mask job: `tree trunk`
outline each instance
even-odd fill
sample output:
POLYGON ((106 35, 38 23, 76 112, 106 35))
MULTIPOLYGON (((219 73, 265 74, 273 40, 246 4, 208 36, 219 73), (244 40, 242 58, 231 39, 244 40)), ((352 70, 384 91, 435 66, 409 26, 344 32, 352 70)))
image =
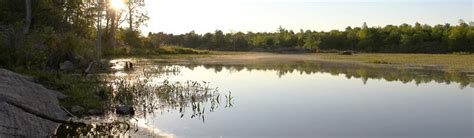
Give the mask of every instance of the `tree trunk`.
POLYGON ((97 59, 96 59, 99 64, 100 62, 102 50, 102 48, 101 44, 102 46, 101 38, 102 40, 101 35, 102 35, 101 32, 101 23, 102 9, 101 4, 103 3, 98 3, 97 6, 98 6, 97 27, 97 45, 96 49, 97 55, 96 54, 97 58, 96 56, 97 59))
POLYGON ((130 31, 133 31, 133 17, 132 19, 133 12, 133 8, 132 3, 130 0, 128 3, 128 9, 129 23, 129 27, 130 31))
POLYGON ((115 46, 115 40, 116 24, 116 11, 111 11, 110 27, 109 34, 109 47, 112 48, 115 46))
POLYGON ((24 34, 28 34, 31 23, 31 0, 25 0, 26 17, 25 22, 26 20, 26 22, 23 32, 24 34))

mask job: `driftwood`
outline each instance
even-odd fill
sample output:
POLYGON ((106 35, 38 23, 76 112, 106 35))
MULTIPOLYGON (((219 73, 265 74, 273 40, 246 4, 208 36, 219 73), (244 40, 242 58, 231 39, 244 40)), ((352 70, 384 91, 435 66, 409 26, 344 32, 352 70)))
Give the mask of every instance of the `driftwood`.
POLYGON ((88 67, 84 70, 83 74, 85 77, 88 73, 89 74, 90 71, 95 63, 95 61, 94 63, 93 61, 89 63, 88 67))

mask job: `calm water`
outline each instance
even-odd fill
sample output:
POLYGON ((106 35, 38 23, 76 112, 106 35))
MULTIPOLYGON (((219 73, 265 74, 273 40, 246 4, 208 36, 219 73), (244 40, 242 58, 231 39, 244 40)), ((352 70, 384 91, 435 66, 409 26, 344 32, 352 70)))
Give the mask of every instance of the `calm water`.
POLYGON ((183 117, 179 111, 171 109, 149 115, 144 119, 146 124, 155 128, 155 132, 176 137, 195 137, 202 136, 221 137, 248 137, 252 136, 263 137, 405 137, 473 137, 473 122, 474 75, 465 73, 454 74, 436 71, 399 70, 393 69, 354 67, 348 67, 335 65, 313 64, 302 63, 289 65, 255 65, 251 66, 189 65, 184 66, 170 65, 146 65, 145 68, 160 66, 165 66, 179 69, 179 73, 174 73, 153 78, 157 82, 166 79, 170 81, 185 81, 189 80, 210 82, 210 87, 218 87, 220 93, 232 92, 232 107, 221 106, 212 112, 206 112, 202 117, 192 119, 186 111, 183 117))

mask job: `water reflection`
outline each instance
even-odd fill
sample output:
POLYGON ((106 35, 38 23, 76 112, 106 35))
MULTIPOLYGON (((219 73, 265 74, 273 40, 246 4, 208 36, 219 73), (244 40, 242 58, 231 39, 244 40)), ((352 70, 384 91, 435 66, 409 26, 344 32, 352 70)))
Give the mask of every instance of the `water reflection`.
MULTIPOLYGON (((205 123, 205 115, 219 108, 223 103, 225 108, 232 107, 232 97, 231 92, 226 93, 222 93, 216 88, 209 87, 209 82, 188 80, 189 81, 176 81, 172 82, 165 79, 160 82, 153 81, 156 79, 179 74, 180 67, 170 66, 158 66, 129 69, 121 67, 123 62, 129 62, 130 60, 119 61, 112 61, 116 64, 111 68, 115 70, 114 73, 102 76, 108 83, 111 93, 107 94, 108 100, 108 107, 105 115, 100 117, 75 118, 74 121, 79 123, 62 124, 58 129, 56 136, 128 136, 138 134, 141 136, 148 135, 153 131, 153 137, 164 136, 160 133, 155 133, 157 129, 150 125, 138 126, 139 122, 144 122, 148 114, 161 114, 172 111, 179 111, 181 118, 188 117, 192 119, 198 119, 205 123), (134 110, 129 115, 121 116, 115 114, 114 110, 118 110, 117 107, 129 107, 134 110), (149 130, 143 134, 139 134, 139 132, 145 132, 142 130, 149 130)), ((166 138, 170 135, 164 135, 166 138)))
POLYGON ((308 75, 318 73, 328 73, 335 76, 342 75, 349 79, 353 78, 360 79, 365 85, 369 79, 374 79, 378 80, 382 79, 389 82, 396 81, 405 83, 414 82, 417 84, 428 83, 432 82, 450 84, 454 82, 459 84, 461 89, 469 86, 474 88, 474 72, 449 72, 437 70, 411 69, 404 69, 385 67, 363 66, 362 65, 356 66, 349 64, 342 64, 323 62, 303 62, 299 63, 270 65, 266 64, 235 65, 214 65, 210 64, 200 65, 181 65, 192 70, 197 67, 203 66, 204 68, 213 70, 217 73, 222 71, 223 69, 228 70, 231 72, 250 71, 254 70, 271 71, 276 71, 278 76, 281 77, 285 75, 297 72, 300 74, 306 74, 308 75))
MULTIPOLYGON (((385 135, 395 133, 404 134, 422 135, 421 132, 443 133, 451 135, 451 132, 457 132, 461 135, 466 135, 469 131, 469 120, 472 115, 472 95, 465 92, 472 92, 468 87, 474 87, 474 74, 467 72, 447 72, 435 70, 405 69, 319 62, 302 62, 287 64, 273 64, 226 65, 204 64, 199 65, 189 64, 178 65, 168 64, 158 64, 148 61, 135 60, 135 68, 131 70, 126 70, 117 66, 116 72, 103 77, 109 81, 114 92, 110 99, 110 108, 117 106, 133 106, 137 111, 136 116, 129 117, 118 123, 116 118, 104 123, 90 123, 77 126, 63 126, 60 130, 69 135, 118 135, 139 132, 140 125, 132 124, 138 120, 153 130, 159 128, 178 135, 191 136, 211 136, 230 135, 245 136, 294 136, 298 134, 305 136, 313 136, 317 132, 323 136, 336 135, 353 136, 369 134, 378 135, 385 135), (418 91, 418 93, 402 93, 398 91, 418 91), (425 84, 430 84, 425 86, 415 86, 407 84, 425 84), (219 110, 234 106, 235 103, 237 106, 228 110, 219 110), (370 80, 379 80, 372 84, 366 82, 370 80), (379 92, 384 88, 398 88, 397 90, 389 89, 379 92), (349 80, 361 80, 361 84, 349 80), (421 125, 431 123, 443 125, 421 125), (270 77, 267 72, 276 73, 270 77), (221 87, 224 91, 220 91, 217 87, 221 87), (447 93, 452 92, 463 92, 465 93, 447 93), (316 78, 321 77, 334 76, 326 78, 316 78), (389 83, 387 82, 400 82, 404 83, 389 83), (238 98, 234 102, 234 96, 238 98)), ((173 134, 163 133, 168 137, 173 134)))
POLYGON ((189 80, 184 82, 171 82, 165 79, 163 82, 157 83, 150 82, 149 76, 144 79, 136 79, 133 81, 128 81, 121 79, 116 80, 112 83, 115 87, 115 92, 111 100, 111 104, 117 106, 133 106, 137 112, 136 117, 146 117, 148 113, 154 114, 157 111, 164 111, 175 110, 179 111, 181 118, 184 117, 188 108, 191 110, 190 118, 201 118, 204 122, 204 116, 206 112, 212 112, 221 105, 223 98, 225 103, 226 108, 232 106, 232 97, 230 92, 222 96, 218 89, 209 87, 209 82, 202 81, 202 82, 193 81, 189 80))
POLYGON ((159 115, 150 118, 156 127, 179 136, 188 137, 211 136, 215 137, 224 136, 250 137, 254 136, 279 137, 387 137, 391 136, 412 137, 421 137, 440 136, 453 137, 472 136, 472 107, 473 89, 468 86, 473 83, 469 73, 454 73, 430 70, 389 68, 365 66, 356 66, 341 64, 323 64, 311 62, 300 62, 302 63, 287 64, 215 65, 206 64, 202 65, 168 65, 181 68, 181 75, 169 77, 171 80, 202 79, 212 82, 212 86, 219 87, 223 90, 230 90, 234 92, 236 106, 230 110, 221 111, 217 110, 208 116, 205 124, 187 118, 182 119, 175 117, 180 113, 174 113, 159 115))
POLYGON ((105 136, 135 137, 139 136, 140 137, 146 136, 151 137, 170 138, 174 137, 173 134, 167 133, 164 132, 147 124, 145 120, 143 119, 132 118, 132 119, 125 117, 116 117, 110 118, 108 117, 95 117, 85 118, 75 121, 81 121, 81 123, 62 124, 57 128, 57 132, 55 137, 60 137, 83 136, 92 136, 96 137, 105 136))

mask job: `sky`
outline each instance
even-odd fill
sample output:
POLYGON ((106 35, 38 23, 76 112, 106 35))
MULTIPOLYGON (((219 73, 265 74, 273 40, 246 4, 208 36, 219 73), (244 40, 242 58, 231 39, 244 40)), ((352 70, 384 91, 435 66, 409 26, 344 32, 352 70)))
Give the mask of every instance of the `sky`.
POLYGON ((417 22, 431 25, 448 23, 457 25, 460 18, 467 22, 473 21, 474 5, 474 0, 146 0, 146 7, 150 19, 147 26, 141 28, 142 34, 162 32, 177 34, 181 34, 189 32, 193 30, 197 33, 203 34, 207 32, 213 32, 218 29, 227 33, 240 31, 245 32, 249 31, 256 32, 275 32, 279 26, 293 30, 314 30, 318 31, 343 30, 348 26, 360 26, 365 22, 370 26, 399 25, 403 23, 413 24, 417 22))

